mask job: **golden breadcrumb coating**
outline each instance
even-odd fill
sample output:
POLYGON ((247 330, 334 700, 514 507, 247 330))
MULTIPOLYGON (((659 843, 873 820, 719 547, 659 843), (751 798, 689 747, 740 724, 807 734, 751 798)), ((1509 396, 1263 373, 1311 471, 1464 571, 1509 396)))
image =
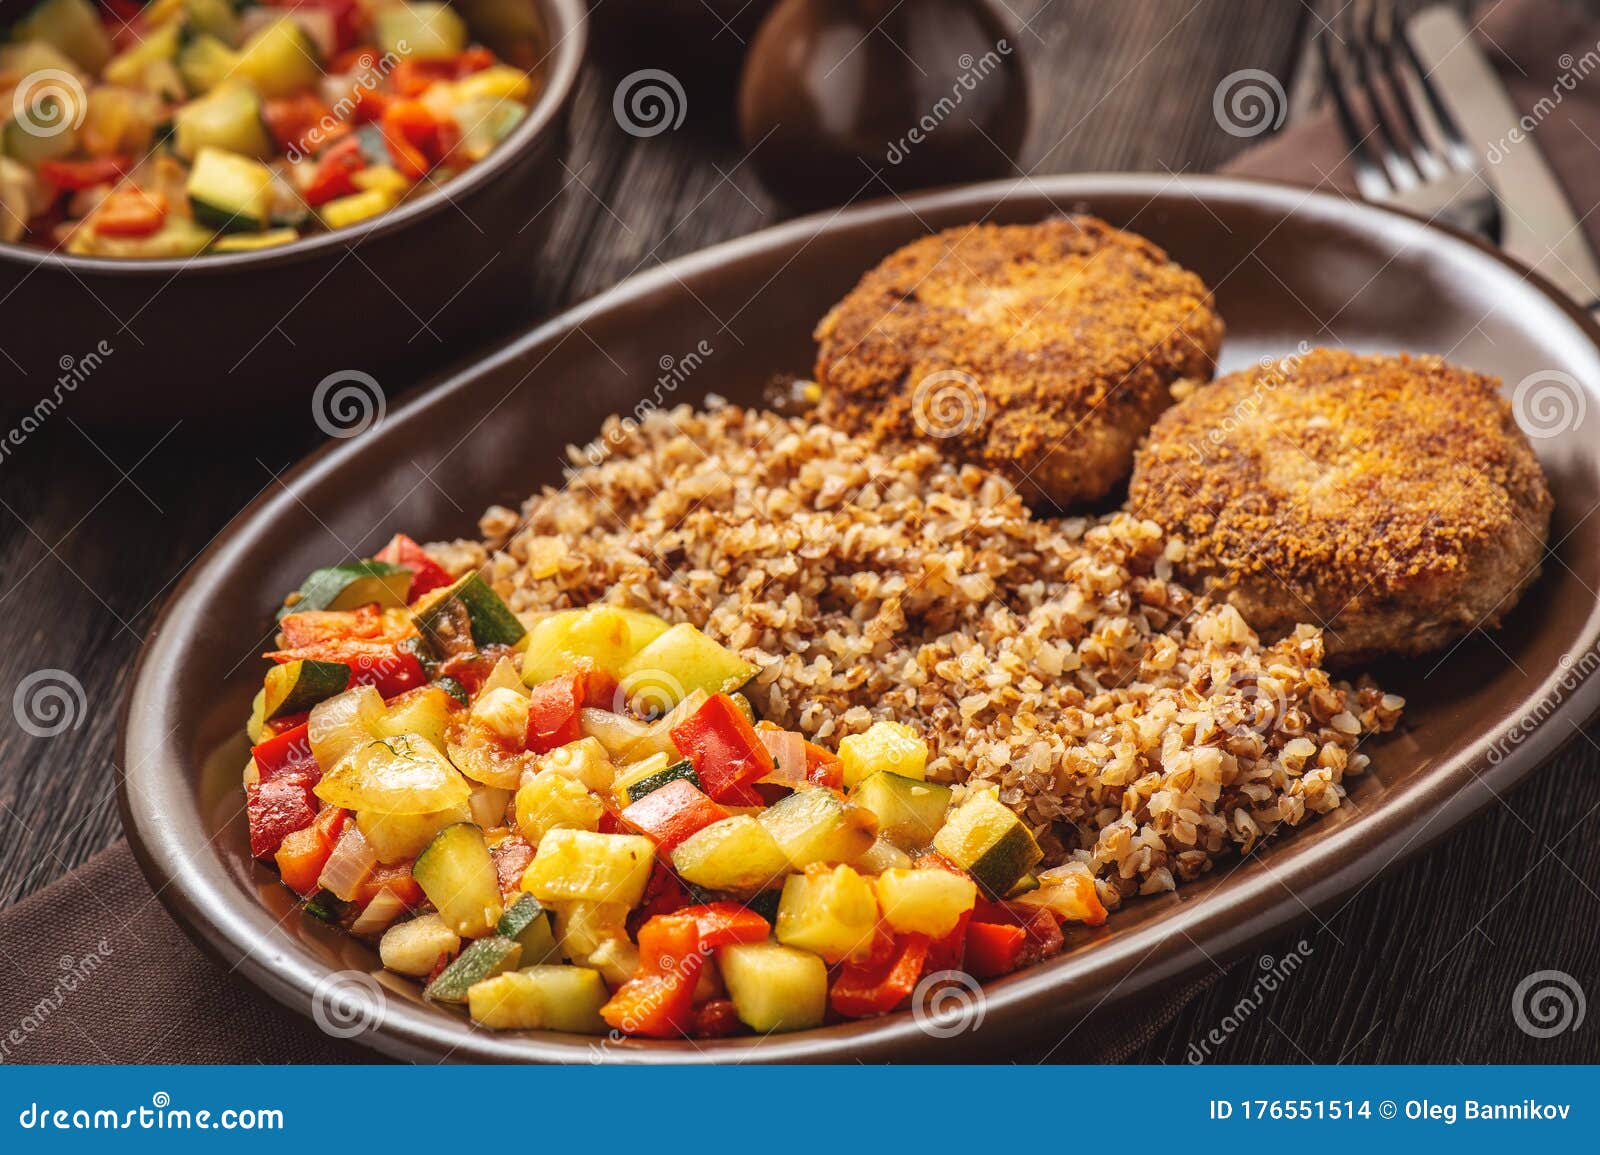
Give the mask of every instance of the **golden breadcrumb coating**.
POLYGON ((1076 216, 1021 226, 978 225, 954 229, 906 245, 874 268, 818 324, 816 376, 823 389, 820 417, 849 431, 904 441, 934 438, 946 454, 1002 472, 1016 482, 1028 502, 1065 507, 1102 498, 1127 477, 1135 445, 1171 401, 1170 385, 1180 378, 1210 378, 1224 330, 1205 285, 1153 243, 1090 216, 1076 216))

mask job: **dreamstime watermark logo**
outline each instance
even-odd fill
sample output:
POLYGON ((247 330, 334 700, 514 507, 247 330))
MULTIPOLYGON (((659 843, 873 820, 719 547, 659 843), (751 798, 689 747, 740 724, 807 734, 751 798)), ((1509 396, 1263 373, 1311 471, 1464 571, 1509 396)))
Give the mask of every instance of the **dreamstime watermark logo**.
POLYGON ((19 727, 35 738, 51 738, 71 729, 81 728, 86 713, 86 695, 81 683, 70 673, 64 670, 50 668, 32 672, 18 684, 13 695, 13 711, 19 727))
POLYGON ((1281 127, 1287 115, 1288 103, 1284 89, 1275 76, 1261 69, 1242 69, 1229 74, 1222 79, 1214 90, 1212 104, 1214 118, 1224 131, 1235 137, 1250 138, 1281 127))
POLYGON ((614 450, 634 434, 648 415, 662 408, 666 402, 714 353, 714 345, 702 338, 689 352, 678 356, 663 353, 656 363, 660 371, 649 394, 641 398, 629 413, 606 427, 600 436, 579 451, 568 450, 571 464, 577 465, 580 458, 592 467, 605 462, 614 450))
POLYGON ((1203 465, 1210 459, 1212 452, 1229 441, 1240 425, 1252 420, 1260 410, 1267 397, 1289 382, 1312 347, 1308 341, 1301 340, 1293 353, 1279 356, 1266 355, 1260 358, 1250 392, 1237 403, 1223 419, 1206 429, 1204 436, 1188 442, 1188 458, 1191 465, 1203 465))
POLYGON ((1562 654, 1557 662, 1561 671, 1550 691, 1508 728, 1489 749, 1486 756, 1490 765, 1497 765, 1543 724, 1555 711, 1600 665, 1600 653, 1593 648, 1583 651, 1576 659, 1570 654, 1562 654))
POLYGON ((1548 369, 1534 372, 1523 378, 1514 389, 1512 399, 1513 413, 1519 427, 1530 437, 1538 439, 1550 438, 1580 427, 1586 414, 1586 400, 1582 387, 1573 376, 1558 370, 1548 369))
POLYGON ((926 436, 942 439, 957 437, 972 432, 982 425, 987 415, 987 400, 977 378, 966 372, 952 369, 929 374, 918 383, 911 401, 911 416, 918 430, 926 436))
POLYGON ((684 700, 687 694, 683 683, 667 671, 658 669, 645 669, 632 672, 619 684, 614 696, 613 711, 624 716, 630 712, 635 716, 650 722, 665 715, 678 703, 684 700))
POLYGON ((687 97, 683 86, 672 74, 660 69, 641 69, 627 75, 618 84, 614 92, 612 105, 615 118, 624 131, 636 137, 647 138, 678 129, 683 124, 687 111, 687 97))
POLYGON ((0 440, 0 463, 25 443, 63 403, 67 395, 75 392, 103 363, 115 350, 107 340, 100 340, 94 348, 81 355, 62 354, 57 363, 60 372, 50 393, 40 398, 0 440))
POLYGON ((912 994, 913 1018, 919 1030, 933 1039, 946 1039, 981 1028, 986 1016, 986 1000, 980 982, 962 970, 943 970, 926 974, 917 984, 912 994))
POLYGON ((315 388, 312 399, 313 419, 319 429, 328 436, 340 439, 353 438, 379 425, 386 415, 386 396, 374 376, 358 370, 339 370, 323 378, 315 388))
POLYGON ((1196 1040, 1191 1042, 1185 1056, 1188 1063, 1195 1066, 1206 1061, 1265 1004, 1268 997, 1276 992, 1303 966, 1305 961, 1314 951, 1306 940, 1301 940, 1279 960, 1265 954, 1257 960, 1257 973, 1249 991, 1243 995, 1217 1025, 1210 1028, 1196 1040))
POLYGON ((285 148, 285 156, 292 163, 298 163, 315 154, 347 125, 373 92, 377 92, 381 83, 410 52, 408 41, 402 37, 395 42, 395 47, 376 59, 369 51, 358 55, 351 73, 354 83, 349 92, 333 103, 330 109, 285 148))
POLYGON ((319 1029, 333 1038, 350 1039, 380 1029, 387 1009, 382 987, 371 975, 362 971, 346 970, 333 973, 319 980, 313 991, 312 1017, 319 1029))
POLYGON ((81 127, 87 114, 87 101, 84 88, 76 76, 63 69, 48 68, 28 73, 14 89, 12 98, 13 122, 24 134, 39 138, 52 138, 81 127))
POLYGON ((1219 691, 1239 699, 1241 713, 1238 719, 1222 723, 1221 729, 1235 738, 1250 734, 1265 736, 1288 709, 1288 700, 1284 685, 1272 677, 1263 678, 1252 671, 1235 671, 1219 691))
POLYGON ((1530 973, 1520 981, 1513 992, 1511 1000, 1513 1018, 1518 1028, 1531 1037, 1547 1039, 1581 1027, 1586 1014, 1586 999, 1583 989, 1574 977, 1560 970, 1544 970, 1530 973))
POLYGON ((1485 157, 1491 165, 1497 165, 1507 157, 1515 146, 1522 143, 1564 102, 1566 95, 1575 91, 1579 84, 1600 69, 1600 41, 1577 58, 1571 53, 1562 53, 1556 61, 1561 71, 1551 86, 1549 94, 1541 96, 1502 137, 1487 143, 1484 152, 1485 157))
POLYGON ((1006 38, 1002 38, 980 58, 964 52, 956 62, 962 70, 953 83, 949 94, 943 96, 899 139, 889 143, 884 157, 892 167, 901 164, 915 147, 928 139, 962 104, 967 94, 975 91, 981 82, 1001 67, 1005 58, 1012 54, 1013 48, 1006 38))
POLYGON ((97 943, 93 952, 79 957, 63 954, 58 961, 58 973, 49 991, 45 992, 7 1032, 0 1040, 0 1062, 7 1060, 33 1036, 43 1029, 54 1014, 62 1009, 70 995, 86 982, 113 955, 113 948, 106 938, 97 943))

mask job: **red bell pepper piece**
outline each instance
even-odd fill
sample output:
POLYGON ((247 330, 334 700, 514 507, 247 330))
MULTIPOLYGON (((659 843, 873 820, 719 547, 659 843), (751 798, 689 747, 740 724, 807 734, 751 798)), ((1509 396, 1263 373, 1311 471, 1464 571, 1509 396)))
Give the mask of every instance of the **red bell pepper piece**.
POLYGON ((311 791, 312 782, 302 777, 292 776, 265 780, 247 785, 247 809, 252 857, 264 858, 275 855, 286 836, 312 825, 317 815, 317 801, 311 791))
POLYGON ((340 639, 284 650, 268 652, 263 656, 279 664, 300 658, 345 664, 351 671, 350 686, 371 685, 386 699, 427 683, 426 674, 416 654, 390 643, 353 639, 340 639))
POLYGON ((114 189, 101 203, 92 214, 93 230, 98 235, 116 237, 142 237, 151 235, 160 229, 168 213, 168 201, 162 193, 128 185, 114 189))
POLYGON ((455 79, 457 69, 450 58, 431 60, 403 60, 396 64, 389 74, 390 86, 397 95, 409 98, 419 96, 439 81, 455 79))
POLYGON ((293 154, 307 154, 329 145, 352 131, 348 123, 335 116, 329 106, 311 92, 300 92, 292 96, 266 100, 261 107, 261 118, 281 150, 293 154))
POLYGON ((118 181, 131 163, 130 157, 120 156, 77 161, 49 160, 41 162, 36 170, 41 180, 62 191, 77 191, 118 181))
MULTIPOLYGON (((333 19, 336 51, 346 49, 357 42, 367 19, 365 12, 357 0, 268 0, 271 6, 290 10, 302 7, 329 11, 333 19)), ((378 54, 374 52, 373 56, 375 60, 378 54)))
POLYGON ((926 973, 965 969, 965 953, 966 935, 972 911, 963 911, 952 930, 946 936, 931 941, 925 966, 926 973))
POLYGON ((621 817, 625 823, 654 840, 660 852, 667 853, 704 827, 729 816, 728 811, 713 801, 687 780, 679 779, 651 792, 622 811, 621 817))
POLYGON ((318 890, 318 879, 343 830, 347 812, 337 807, 325 807, 309 827, 285 835, 275 855, 282 880, 302 896, 309 897, 318 890))
POLYGON ((284 639, 285 648, 296 648, 347 639, 371 640, 383 636, 383 614, 375 602, 352 610, 334 611, 304 611, 286 615, 279 621, 279 630, 284 639))
POLYGON ((695 917, 680 913, 652 918, 639 930, 638 943, 641 959, 639 972, 621 986, 599 1012, 610 1026, 627 1034, 659 1038, 674 1038, 691 1032, 694 1018, 693 994, 706 957, 699 948, 700 931, 695 917))
POLYGON ((997 977, 1018 969, 1027 937, 1022 927, 1014 925, 973 921, 968 926, 965 947, 965 969, 978 978, 997 977))
POLYGON ((691 1034, 697 1038, 718 1038, 730 1036, 741 1032, 743 1025, 731 1000, 724 998, 715 998, 695 1007, 691 1034))
POLYGON ((677 912, 690 904, 690 895, 665 858, 658 858, 653 868, 642 903, 629 917, 629 931, 636 938, 639 927, 650 918, 677 912))
POLYGON ((312 753, 309 741, 308 724, 302 724, 267 739, 252 748, 252 754, 257 765, 260 781, 264 782, 280 777, 304 778, 314 785, 320 778, 321 770, 312 753))
POLYGON ((533 687, 530 693, 526 747, 536 753, 544 753, 581 739, 580 712, 585 700, 585 675, 583 671, 573 671, 533 687))
POLYGON ((693 715, 669 733, 677 749, 690 759, 706 793, 714 800, 737 805, 759 804, 751 785, 772 771, 772 758, 750 721, 727 694, 719 694, 712 697, 693 715))
POLYGON ((489 850, 496 869, 497 877, 502 894, 510 894, 519 890, 522 876, 534 857, 534 847, 519 835, 514 834, 507 837, 489 850))
POLYGON ((692 918, 697 928, 699 949, 705 953, 723 946, 765 941, 771 933, 771 926, 763 916, 743 905, 732 902, 717 902, 684 908, 675 916, 692 918))
POLYGON ((909 998, 923 972, 929 951, 930 939, 924 934, 909 934, 896 938, 893 951, 882 961, 864 964, 850 963, 841 967, 830 991, 830 1005, 836 1013, 849 1018, 864 1018, 888 1013, 909 998))
MULTIPOLYGON (((1023 930, 1025 937, 1024 945, 1018 966, 1026 966, 1059 953, 1065 944, 1058 916, 1048 909, 993 901, 979 897, 973 912, 973 918, 981 922, 1016 926, 1023 930)), ((1092 887, 1092 882, 1086 879, 1086 883, 1092 887)))
POLYGON ((412 575, 407 602, 414 602, 422 595, 434 589, 449 585, 452 581, 450 574, 429 556, 422 546, 405 534, 401 533, 395 535, 387 545, 374 556, 375 560, 405 567, 412 570, 412 575))
POLYGON ((833 753, 806 740, 804 746, 806 755, 807 779, 814 784, 826 786, 837 790, 843 787, 842 760, 833 753))
POLYGON ((357 137, 348 136, 333 144, 319 155, 313 166, 310 178, 301 190, 302 197, 308 205, 318 206, 341 197, 354 194, 357 190, 352 178, 354 174, 367 166, 367 161, 357 137))
POLYGON ((460 133, 453 120, 437 117, 420 101, 413 99, 401 99, 391 102, 383 112, 380 120, 385 142, 397 169, 413 180, 419 179, 444 160, 459 142, 460 133))

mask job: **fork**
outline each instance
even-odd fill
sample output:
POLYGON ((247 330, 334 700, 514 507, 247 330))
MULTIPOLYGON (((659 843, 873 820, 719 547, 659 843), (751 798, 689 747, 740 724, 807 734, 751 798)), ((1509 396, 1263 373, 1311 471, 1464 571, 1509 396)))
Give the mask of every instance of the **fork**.
POLYGON ((1480 235, 1497 244, 1502 230, 1499 202, 1486 178, 1484 161, 1465 139, 1398 23, 1393 0, 1358 0, 1320 30, 1316 38, 1329 91, 1340 126, 1350 146, 1350 159, 1360 194, 1365 200, 1402 209, 1480 235), (1364 109, 1371 125, 1365 128, 1360 112, 1364 109), (1343 36, 1334 25, 1344 26, 1343 36))

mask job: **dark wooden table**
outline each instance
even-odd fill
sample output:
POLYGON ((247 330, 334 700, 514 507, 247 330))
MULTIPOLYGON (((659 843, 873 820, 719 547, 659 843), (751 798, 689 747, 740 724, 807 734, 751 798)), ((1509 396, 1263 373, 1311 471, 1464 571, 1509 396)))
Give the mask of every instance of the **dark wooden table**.
MULTIPOLYGON (((1135 1055, 1148 1062, 1189 1062, 1198 1044, 1220 1062, 1568 1062, 1600 1059, 1600 1020, 1545 1040, 1521 1031, 1512 1014, 1513 991, 1533 971, 1560 970, 1600 996, 1600 746, 1594 734, 1576 734, 1564 757, 1421 857, 1389 869, 1344 905, 1235 966, 1135 1055), (1294 974, 1270 992, 1261 985, 1262 965, 1300 954, 1294 974)), ((122 836, 114 802, 115 712, 133 659, 166 593, 187 564, 242 506, 320 439, 309 419, 208 428, 199 417, 151 431, 94 429, 87 390, 0 461, 0 696, 7 698, 35 670, 69 670, 85 689, 88 707, 79 727, 48 740, 30 736, 0 709, 0 906, 36 891, 122 836)), ((1212 92, 1221 76, 1242 68, 1265 69, 1303 100, 1305 43, 1316 23, 1306 7, 1286 0, 1117 0, 1006 0, 1022 27, 1015 36, 1032 69, 1036 117, 1022 167, 1039 173, 1090 170, 1206 171, 1223 163, 1248 143, 1220 130, 1211 112, 1212 92)), ((722 117, 691 112, 682 130, 643 141, 621 132, 610 111, 614 77, 597 68, 588 75, 577 106, 567 188, 547 255, 530 274, 529 318, 594 294, 640 268, 780 221, 786 213, 760 187, 722 117)), ((319 366, 308 349, 306 373, 317 379, 339 366, 319 366)), ((1053 1057, 1071 1061, 1070 1039, 1053 1057)))

